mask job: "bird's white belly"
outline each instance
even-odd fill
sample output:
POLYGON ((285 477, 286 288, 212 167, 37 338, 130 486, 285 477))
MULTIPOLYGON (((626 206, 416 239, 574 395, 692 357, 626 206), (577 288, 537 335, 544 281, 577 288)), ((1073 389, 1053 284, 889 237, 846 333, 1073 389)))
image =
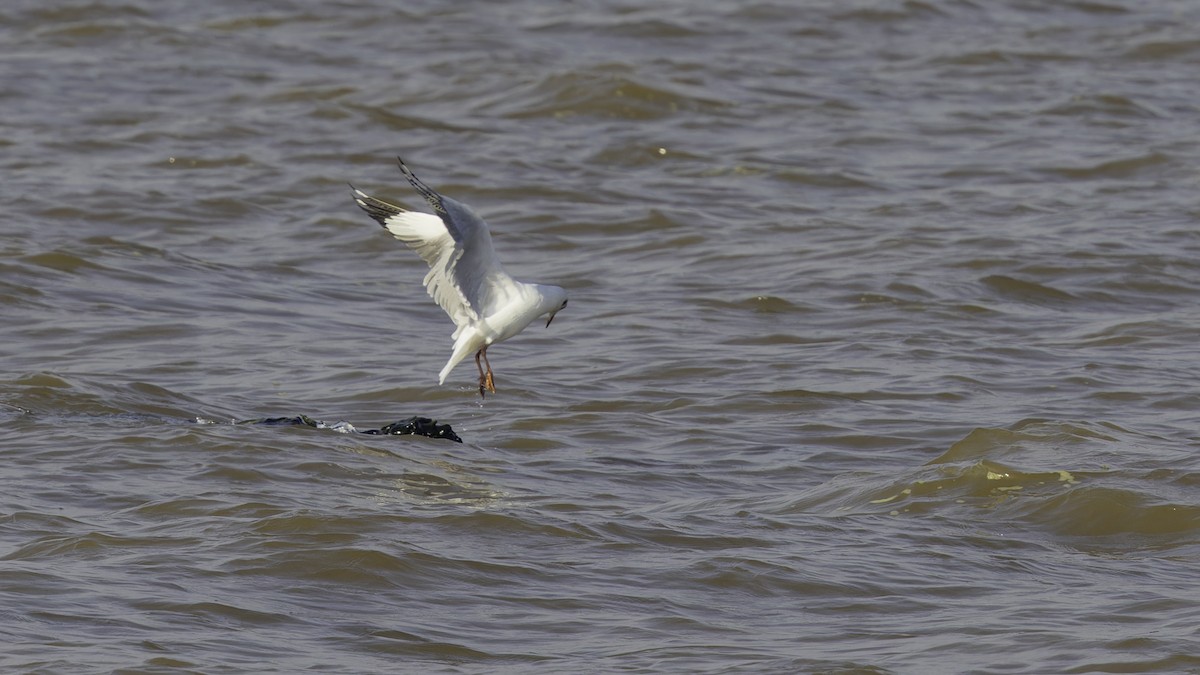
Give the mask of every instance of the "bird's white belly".
POLYGON ((488 345, 508 339, 518 334, 536 318, 537 307, 516 303, 512 303, 495 313, 484 318, 475 324, 476 332, 488 345))

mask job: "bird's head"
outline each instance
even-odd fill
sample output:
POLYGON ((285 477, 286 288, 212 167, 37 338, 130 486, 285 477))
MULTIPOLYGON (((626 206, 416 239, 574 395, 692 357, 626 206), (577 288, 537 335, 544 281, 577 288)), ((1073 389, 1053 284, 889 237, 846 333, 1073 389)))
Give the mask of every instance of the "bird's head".
POLYGON ((557 313, 567 306, 568 300, 565 290, 556 286, 542 286, 544 313, 548 313, 549 315, 546 325, 548 327, 555 317, 557 313))

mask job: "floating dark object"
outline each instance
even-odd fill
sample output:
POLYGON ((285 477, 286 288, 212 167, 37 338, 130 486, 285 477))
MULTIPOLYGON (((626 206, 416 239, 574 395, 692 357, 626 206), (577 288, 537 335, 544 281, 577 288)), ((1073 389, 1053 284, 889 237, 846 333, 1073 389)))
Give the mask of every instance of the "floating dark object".
POLYGON ((448 424, 438 424, 435 420, 425 417, 414 417, 384 426, 377 430, 365 430, 361 433, 377 435, 418 435, 446 439, 461 443, 461 439, 448 424))
POLYGON ((345 422, 329 424, 313 419, 305 415, 289 417, 278 417, 239 421, 238 424, 253 424, 279 426, 305 426, 322 429, 332 429, 344 432, 353 432, 371 435, 416 435, 449 440, 460 443, 463 441, 448 424, 439 424, 433 419, 415 416, 386 425, 378 429, 370 429, 360 430, 345 422))

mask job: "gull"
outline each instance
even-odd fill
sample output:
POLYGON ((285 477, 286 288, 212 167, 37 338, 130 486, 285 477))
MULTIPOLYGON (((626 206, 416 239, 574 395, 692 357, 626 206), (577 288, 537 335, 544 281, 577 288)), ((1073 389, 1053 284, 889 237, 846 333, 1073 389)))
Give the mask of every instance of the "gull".
POLYGON ((473 352, 479 373, 479 391, 482 398, 487 390, 495 394, 494 376, 486 354, 489 346, 517 335, 537 318, 548 314, 547 327, 568 302, 565 290, 557 286, 520 282, 505 272, 495 254, 487 223, 464 204, 444 196, 423 184, 398 156, 399 168, 409 182, 433 208, 435 214, 406 210, 370 196, 351 186, 356 203, 390 233, 420 255, 430 268, 423 281, 428 293, 456 325, 452 355, 439 373, 439 385, 443 384, 454 367, 473 352))

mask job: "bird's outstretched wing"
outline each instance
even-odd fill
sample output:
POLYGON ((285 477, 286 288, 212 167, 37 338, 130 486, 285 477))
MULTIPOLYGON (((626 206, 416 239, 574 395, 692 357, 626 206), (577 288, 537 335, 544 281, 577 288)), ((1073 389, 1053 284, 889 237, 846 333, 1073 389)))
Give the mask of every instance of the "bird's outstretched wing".
POLYGON ((511 293, 515 292, 516 284, 505 272, 496 257, 487 224, 463 204, 441 195, 424 184, 400 161, 401 171, 436 211, 436 215, 409 211, 370 196, 352 187, 357 204, 393 235, 418 253, 431 268, 423 281, 429 294, 460 329, 492 313, 507 302, 511 293))

